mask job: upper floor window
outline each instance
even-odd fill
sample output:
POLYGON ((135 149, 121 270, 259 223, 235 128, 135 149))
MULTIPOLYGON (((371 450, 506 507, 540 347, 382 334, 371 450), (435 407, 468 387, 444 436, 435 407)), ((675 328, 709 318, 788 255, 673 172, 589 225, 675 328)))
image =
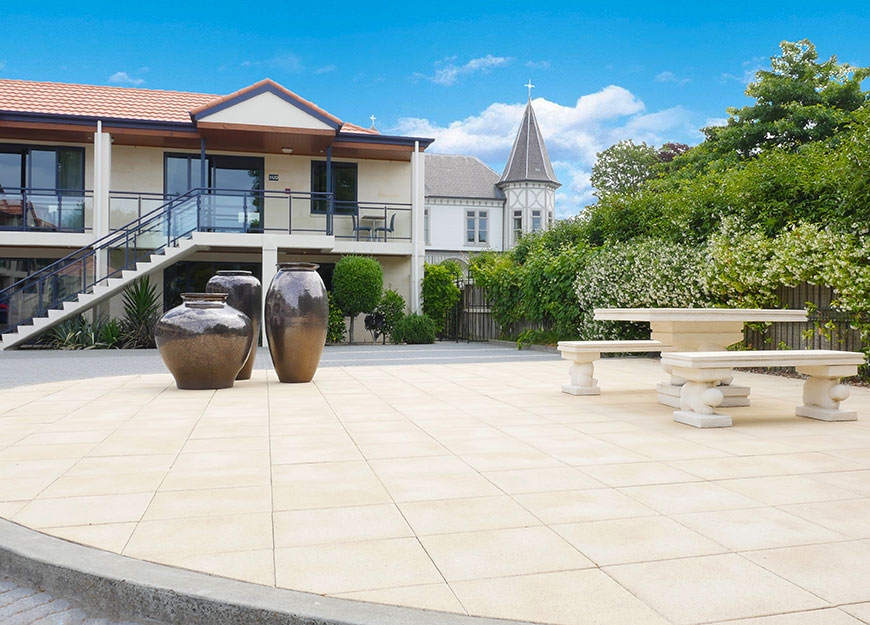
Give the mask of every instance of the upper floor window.
POLYGON ((542 214, 541 210, 532 210, 532 225, 531 232, 539 232, 543 229, 542 226, 542 214))
POLYGON ((520 239, 523 233, 523 228, 522 211, 518 210, 514 210, 512 218, 513 236, 513 241, 516 242, 520 239))
POLYGON ((430 216, 429 209, 424 209, 424 244, 429 245, 430 243, 430 216))
POLYGON ((488 211, 483 210, 479 211, 466 211, 466 243, 484 244, 488 242, 488 211))
MULTIPOLYGON (((336 162, 331 162, 332 189, 335 213, 350 214, 356 211, 358 198, 358 163, 336 162)), ((311 192, 324 194, 328 191, 327 180, 327 161, 311 161, 311 192)), ((327 213, 326 199, 314 199, 312 203, 312 213, 327 213)))
POLYGON ((47 230, 82 231, 84 227, 85 194, 84 189, 84 149, 77 147, 61 147, 0 144, 0 185, 3 189, 4 209, 0 217, 0 227, 10 227, 16 229, 22 227, 22 219, 26 219, 26 226, 47 230))

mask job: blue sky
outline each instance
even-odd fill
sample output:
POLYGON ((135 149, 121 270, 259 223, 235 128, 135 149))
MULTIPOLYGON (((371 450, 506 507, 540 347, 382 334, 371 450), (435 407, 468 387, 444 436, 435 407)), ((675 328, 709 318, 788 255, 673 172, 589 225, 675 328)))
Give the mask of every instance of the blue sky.
POLYGON ((766 68, 782 40, 811 39, 823 60, 833 55, 857 67, 870 65, 870 10, 866 2, 809 2, 804 0, 745 3, 673 2, 501 2, 307 3, 289 2, 231 3, 190 0, 186 2, 6 2, 0 12, 4 35, 0 49, 0 77, 123 86, 228 94, 268 76, 344 120, 368 127, 372 114, 381 133, 435 137, 431 151, 476 155, 501 174, 528 92, 525 85, 530 78, 535 109, 561 186, 557 199, 558 216, 573 215, 594 200, 588 178, 596 153, 625 138, 657 145, 671 140, 692 144, 701 141, 700 128, 725 119, 727 107, 745 105, 744 89, 757 70, 766 68))

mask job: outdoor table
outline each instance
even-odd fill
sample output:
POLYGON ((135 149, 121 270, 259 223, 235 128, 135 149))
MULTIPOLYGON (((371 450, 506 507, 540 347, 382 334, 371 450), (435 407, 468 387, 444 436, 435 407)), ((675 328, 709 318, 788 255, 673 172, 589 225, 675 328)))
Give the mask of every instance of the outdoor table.
MULTIPOLYGON (((594 310, 594 319, 599 320, 649 322, 652 331, 650 338, 672 347, 675 351, 720 351, 735 343, 743 341, 743 324, 753 322, 807 322, 806 310, 707 308, 604 308, 594 310)), ((658 402, 672 407, 679 407, 680 389, 685 380, 673 375, 669 367, 665 366, 665 370, 671 377, 670 381, 658 383, 658 402)), ((749 406, 749 389, 728 384, 721 389, 725 397, 724 406, 749 406)))

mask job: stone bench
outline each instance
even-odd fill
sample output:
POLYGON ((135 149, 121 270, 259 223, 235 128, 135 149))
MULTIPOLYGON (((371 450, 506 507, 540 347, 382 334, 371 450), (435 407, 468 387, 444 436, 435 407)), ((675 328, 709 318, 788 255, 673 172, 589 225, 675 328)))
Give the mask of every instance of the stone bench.
POLYGON ((594 361, 599 360, 602 353, 618 353, 661 352, 674 349, 656 340, 600 340, 596 341, 559 341, 558 346, 562 358, 572 362, 569 370, 570 384, 562 385, 562 392, 574 395, 600 395, 600 389, 594 376, 594 361))
POLYGON ((809 376, 803 387, 803 404, 796 408, 795 415, 828 421, 857 420, 857 412, 840 409, 839 404, 849 397, 849 388, 839 383, 841 378, 857 375, 858 366, 865 362, 865 356, 861 353, 830 350, 760 350, 753 351, 671 352, 662 355, 662 364, 671 368, 674 374, 686 380, 681 389, 679 410, 674 412, 674 421, 698 427, 726 427, 733 424, 730 415, 716 413, 715 408, 721 405, 724 399, 722 392, 717 386, 731 379, 734 367, 795 367, 798 372, 809 376))

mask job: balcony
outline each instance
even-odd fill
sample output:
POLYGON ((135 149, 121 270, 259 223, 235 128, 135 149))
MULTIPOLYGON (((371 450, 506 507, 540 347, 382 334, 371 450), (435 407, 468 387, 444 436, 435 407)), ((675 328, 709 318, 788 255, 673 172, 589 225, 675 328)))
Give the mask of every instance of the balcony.
MULTIPOLYGON (((339 240, 364 240, 374 242, 410 242, 412 230, 411 203, 371 202, 373 201, 341 202, 333 201, 331 194, 289 191, 254 191, 210 188, 191 190, 198 198, 196 231, 205 232, 327 235, 339 240)), ((173 198, 159 193, 110 192, 110 230, 116 231, 167 203, 173 198)))

